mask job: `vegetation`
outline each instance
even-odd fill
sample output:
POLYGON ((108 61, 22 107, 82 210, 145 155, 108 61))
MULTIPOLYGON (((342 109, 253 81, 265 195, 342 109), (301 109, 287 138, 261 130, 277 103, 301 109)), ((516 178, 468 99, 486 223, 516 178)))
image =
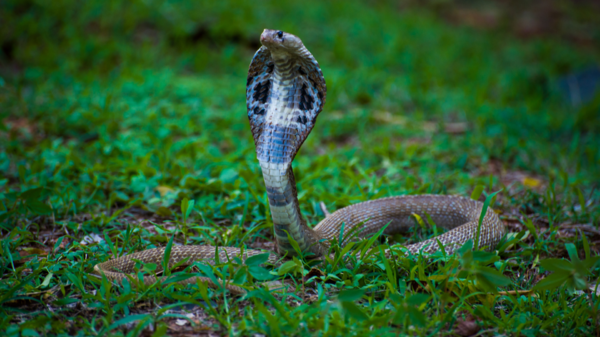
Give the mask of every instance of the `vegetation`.
MULTIPOLYGON (((522 40, 505 27, 482 29, 447 23, 437 7, 398 6, 388 1, 227 2, 223 1, 4 1, 0 5, 0 223, 0 331, 9 336, 68 335, 174 335, 178 334, 235 335, 493 335, 598 335, 598 285, 600 148, 598 99, 577 108, 565 101, 560 78, 600 60, 600 25, 585 26, 594 43, 585 46, 550 34, 522 40), (139 250, 171 244, 202 244, 273 250, 272 220, 246 116, 245 76, 263 28, 280 29, 298 35, 320 63, 328 85, 327 104, 294 164, 303 216, 314 226, 324 216, 318 204, 323 201, 330 211, 359 202, 386 196, 423 193, 463 195, 490 201, 511 232, 493 252, 474 251, 468 243, 454 256, 404 256, 399 250, 396 260, 383 259, 382 248, 432 236, 437 229, 417 226, 410 237, 380 237, 332 250, 333 259, 321 263, 297 258, 281 266, 241 265, 236 260, 184 270, 246 286, 251 290, 244 298, 203 285, 113 285, 92 275, 94 264, 139 250), (296 292, 272 293, 260 286, 262 281, 279 279, 298 286, 296 292), (373 249, 357 258, 347 253, 373 249)), ((560 12, 586 23, 592 14, 583 3, 560 12)), ((140 273, 152 271, 152 265, 140 266, 140 273)))

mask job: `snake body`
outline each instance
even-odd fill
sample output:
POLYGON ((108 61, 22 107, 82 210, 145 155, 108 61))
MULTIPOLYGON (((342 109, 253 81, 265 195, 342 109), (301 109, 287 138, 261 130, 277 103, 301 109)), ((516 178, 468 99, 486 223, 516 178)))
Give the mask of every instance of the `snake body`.
MULTIPOLYGON (((292 164, 293 159, 315 124, 326 100, 326 84, 318 63, 299 38, 291 34, 273 30, 264 30, 261 36, 262 47, 255 54, 249 67, 246 95, 248 116, 266 189, 273 222, 277 249, 280 255, 296 255, 289 238, 294 240, 302 251, 312 253, 315 258, 323 256, 328 253, 330 239, 339 238, 342 225, 346 233, 355 233, 358 238, 369 236, 387 225, 384 234, 405 232, 415 224, 413 217, 415 213, 425 219, 428 214, 434 223, 449 230, 431 239, 406 246, 411 253, 430 253, 440 249, 438 243, 442 243, 447 254, 451 254, 468 240, 475 240, 479 219, 484 206, 481 202, 458 196, 422 195, 389 197, 355 204, 341 209, 327 216, 314 228, 309 227, 301 216, 292 164)), ((189 264, 201 260, 213 264, 217 256, 222 262, 237 256, 245 258, 265 252, 257 250, 228 247, 196 246, 174 246, 170 254, 169 267, 183 261, 189 264)), ((136 261, 156 263, 160 267, 164 254, 164 248, 156 248, 128 255, 99 264, 94 267, 96 273, 105 275, 109 280, 120 281, 134 273, 136 261)), ((481 223, 479 241, 479 247, 494 248, 505 232, 504 226, 494 211, 488 207, 481 223)), ((195 277, 182 282, 188 283, 201 281, 215 287, 211 280, 201 277, 195 277)), ((228 290, 238 293, 245 292, 241 286, 227 285, 228 290)), ((153 276, 145 276, 144 283, 151 284, 158 280, 153 276)), ((277 254, 270 254, 269 261, 274 262, 278 259, 277 254)))

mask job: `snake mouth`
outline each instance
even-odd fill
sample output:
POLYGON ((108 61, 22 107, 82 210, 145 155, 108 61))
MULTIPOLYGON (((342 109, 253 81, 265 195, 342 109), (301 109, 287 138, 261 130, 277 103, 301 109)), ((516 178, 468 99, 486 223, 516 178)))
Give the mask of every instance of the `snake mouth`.
POLYGON ((285 40, 285 35, 288 35, 282 31, 273 30, 269 29, 264 29, 263 33, 261 35, 260 40, 262 44, 269 48, 270 47, 274 44, 280 44, 284 42, 285 40))

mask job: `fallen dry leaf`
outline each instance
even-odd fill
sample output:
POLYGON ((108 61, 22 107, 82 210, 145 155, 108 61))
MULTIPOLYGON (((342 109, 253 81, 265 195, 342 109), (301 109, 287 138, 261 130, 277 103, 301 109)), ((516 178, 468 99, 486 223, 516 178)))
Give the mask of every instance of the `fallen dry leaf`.
POLYGON ((479 332, 480 328, 473 316, 469 314, 465 319, 460 318, 458 319, 454 332, 456 334, 463 337, 472 336, 479 332))
POLYGON ((453 134, 461 134, 465 133, 468 129, 468 124, 464 122, 457 122, 455 123, 446 123, 444 126, 444 130, 446 133, 453 134))
POLYGON ((522 180, 523 185, 530 188, 536 188, 542 184, 543 183, 539 180, 535 178, 529 177, 524 177, 522 180))
POLYGON ((155 188, 159 193, 161 197, 164 197, 166 194, 174 192, 174 189, 168 186, 160 185, 162 186, 158 186, 155 188))
POLYGON ((325 273, 320 270, 316 268, 311 268, 311 269, 303 278, 303 282, 307 282, 312 278, 314 277, 316 280, 321 281, 323 276, 324 277, 325 277, 325 273))

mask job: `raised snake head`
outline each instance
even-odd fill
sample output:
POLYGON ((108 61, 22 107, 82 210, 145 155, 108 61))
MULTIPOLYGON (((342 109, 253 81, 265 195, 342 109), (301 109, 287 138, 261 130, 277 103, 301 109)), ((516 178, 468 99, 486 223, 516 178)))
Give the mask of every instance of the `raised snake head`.
POLYGON ((281 31, 265 29, 261 35, 260 39, 262 45, 266 47, 270 51, 272 58, 279 59, 292 58, 306 50, 301 40, 294 35, 281 31))

